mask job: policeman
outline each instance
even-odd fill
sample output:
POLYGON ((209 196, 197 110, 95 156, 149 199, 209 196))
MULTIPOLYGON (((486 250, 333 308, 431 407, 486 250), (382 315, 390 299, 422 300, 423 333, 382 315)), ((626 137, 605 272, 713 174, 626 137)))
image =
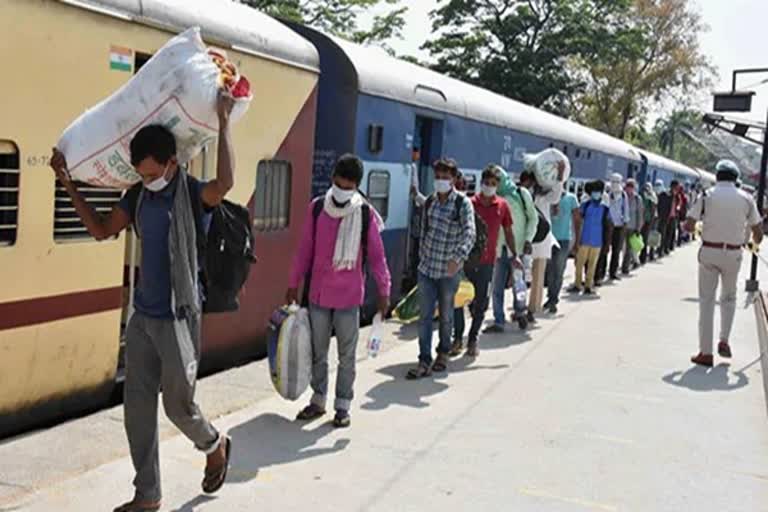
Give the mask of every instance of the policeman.
POLYGON ((719 278, 721 282, 721 325, 718 352, 721 357, 731 358, 731 350, 728 342, 736 309, 737 280, 742 261, 742 247, 746 244, 745 233, 748 228, 756 245, 762 241, 761 219, 754 200, 745 192, 735 186, 741 174, 736 164, 728 160, 722 160, 716 164, 717 184, 698 199, 689 213, 686 223, 687 230, 694 231, 697 221, 702 221, 702 246, 699 253, 699 335, 700 353, 691 358, 691 362, 708 367, 713 367, 713 322, 716 290, 719 278))

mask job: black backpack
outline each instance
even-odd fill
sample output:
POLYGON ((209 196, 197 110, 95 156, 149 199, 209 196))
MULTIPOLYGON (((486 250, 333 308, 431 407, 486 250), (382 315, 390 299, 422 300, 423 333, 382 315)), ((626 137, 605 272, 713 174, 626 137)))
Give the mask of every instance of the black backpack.
POLYGON ((203 254, 201 271, 204 296, 203 311, 207 313, 233 312, 239 309, 239 293, 247 281, 252 263, 257 262, 253 252, 254 240, 251 228, 252 224, 248 210, 241 205, 225 200, 212 210, 211 224, 206 235, 202 221, 203 206, 200 198, 191 198, 196 224, 198 254, 203 254))
MULTIPOLYGON (((465 269, 470 269, 478 266, 488 243, 488 226, 473 208, 476 230, 476 238, 465 265, 465 269)), ((457 194, 457 199, 455 203, 454 221, 460 222, 461 216, 461 210, 465 201, 470 201, 467 197, 461 194, 457 194)), ((435 196, 433 195, 426 200, 424 211, 425 219, 425 233, 429 231, 429 211, 435 200, 435 196)))
MULTIPOLYGON (((368 232, 370 224, 370 205, 366 200, 361 207, 362 211, 361 245, 362 257, 362 266, 364 274, 368 253, 368 232)), ((316 228, 318 219, 324 208, 324 195, 313 200, 312 214, 313 228, 313 243, 316 238, 316 228)), ((311 284, 313 260, 311 261, 308 273, 304 280, 304 284, 301 305, 303 307, 309 307, 309 293, 311 284)), ((314 259, 314 246, 313 244, 312 254, 314 259)))
MULTIPOLYGON (((550 223, 539 209, 534 202, 534 207, 537 213, 538 219, 537 226, 537 230, 531 243, 538 243, 543 241, 548 235, 551 229, 550 223)), ((519 186, 517 190, 520 200, 523 205, 523 211, 526 218, 526 224, 530 221, 527 211, 526 202, 520 190, 519 186)))
MULTIPOLYGON (((252 224, 248 210, 244 207, 226 200, 211 210, 211 223, 207 233, 203 224, 204 207, 198 194, 192 194, 195 178, 187 174, 187 186, 190 193, 190 200, 195 220, 196 242, 199 263, 200 279, 204 297, 203 312, 210 313, 232 312, 239 309, 238 295, 245 283, 250 272, 250 265, 256 261, 253 253, 254 239, 251 229, 252 224)), ((135 225, 139 196, 143 190, 140 182, 127 192, 132 213, 131 218, 135 225)), ((135 236, 140 237, 136 229, 135 236)))

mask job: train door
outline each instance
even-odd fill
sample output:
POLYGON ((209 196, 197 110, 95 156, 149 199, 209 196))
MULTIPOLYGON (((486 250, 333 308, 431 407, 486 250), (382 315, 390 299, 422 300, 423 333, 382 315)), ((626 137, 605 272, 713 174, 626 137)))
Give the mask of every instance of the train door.
MULTIPOLYGON (((443 129, 443 120, 417 115, 415 120, 412 155, 416 169, 419 191, 427 196, 434 192, 434 179, 432 164, 442 155, 443 129)), ((408 290, 416 283, 418 261, 419 241, 422 209, 411 205, 408 239, 408 248, 403 283, 403 290, 408 290)))
POLYGON ((645 183, 649 181, 648 170, 648 160, 646 156, 641 153, 641 162, 639 170, 637 177, 637 180, 639 187, 643 187, 645 183))

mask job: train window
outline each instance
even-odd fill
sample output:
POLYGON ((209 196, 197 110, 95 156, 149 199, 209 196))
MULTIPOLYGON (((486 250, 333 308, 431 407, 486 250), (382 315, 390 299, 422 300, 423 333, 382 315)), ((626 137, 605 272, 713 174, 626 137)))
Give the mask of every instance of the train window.
POLYGON ((463 177, 466 187, 466 195, 470 197, 476 194, 478 189, 477 184, 477 177, 472 174, 464 173, 463 177))
POLYGON ((575 158, 578 159, 581 157, 581 151, 578 147, 575 152, 575 158))
POLYGON ((378 153, 382 151, 383 147, 383 126, 379 125, 371 124, 368 130, 368 148, 371 153, 378 153))
POLYGON ((273 231, 285 229, 289 226, 292 170, 291 162, 283 160, 264 160, 258 163, 256 182, 256 187, 254 205, 254 228, 258 231, 273 231))
POLYGON ((563 147, 563 152, 567 157, 568 153, 568 147, 569 146, 565 145, 563 147))
POLYGON ((134 54, 134 74, 138 73, 142 66, 150 60, 152 56, 151 54, 144 53, 136 51, 134 54))
POLYGON ((18 147, 13 142, 0 139, 0 246, 6 246, 13 245, 16 241, 18 226, 18 201, 20 178, 20 160, 18 147))
MULTIPOLYGON (((56 180, 54 211, 54 226, 53 233, 55 242, 67 242, 93 240, 76 211, 68 194, 60 183, 56 180)), ((88 204, 99 214, 108 215, 121 198, 122 192, 116 189, 94 187, 88 184, 75 182, 74 184, 88 204)))
POLYGON ((390 192, 390 174, 386 171, 371 171, 368 180, 367 196, 370 203, 386 222, 388 215, 388 211, 390 192))
POLYGON ((592 158, 592 154, 591 151, 588 151, 587 155, 587 159, 591 159, 592 158))

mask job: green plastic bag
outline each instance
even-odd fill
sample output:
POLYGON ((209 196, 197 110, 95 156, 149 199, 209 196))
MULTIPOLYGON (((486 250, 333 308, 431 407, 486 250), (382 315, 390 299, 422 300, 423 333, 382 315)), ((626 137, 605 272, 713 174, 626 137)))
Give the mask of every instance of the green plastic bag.
POLYGON ((642 237, 638 234, 634 234, 629 237, 628 242, 630 248, 635 255, 640 254, 645 246, 642 237))
POLYGON ((419 319, 420 313, 420 299, 418 287, 416 286, 399 302, 393 311, 393 318, 398 321, 405 324, 411 323, 419 319))

